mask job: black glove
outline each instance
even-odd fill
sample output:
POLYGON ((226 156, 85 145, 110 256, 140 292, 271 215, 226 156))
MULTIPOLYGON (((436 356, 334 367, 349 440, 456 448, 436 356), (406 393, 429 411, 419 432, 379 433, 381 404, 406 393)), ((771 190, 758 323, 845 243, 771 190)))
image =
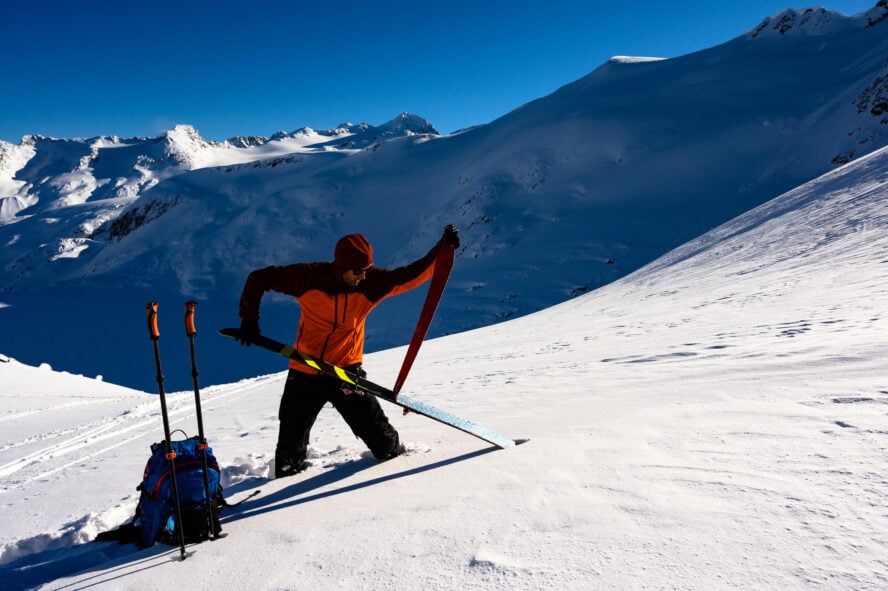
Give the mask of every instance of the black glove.
MULTIPOLYGON (((343 382, 340 385, 342 393, 346 395, 356 394, 362 396, 366 393, 355 385, 343 382)), ((354 374, 360 378, 366 378, 367 372, 362 367, 362 363, 357 363, 343 368, 348 372, 354 374)))
POLYGON ((256 320, 242 320, 240 327, 240 333, 236 340, 240 343, 248 347, 252 344, 252 343, 261 333, 258 321, 256 320))
POLYGON ((347 371, 356 375, 361 378, 367 378, 367 372, 363 368, 361 363, 356 363, 351 365, 344 368, 347 371))
POLYGON ((442 239, 445 244, 451 245, 455 248, 459 248, 460 244, 459 234, 457 228, 451 224, 445 227, 442 239))

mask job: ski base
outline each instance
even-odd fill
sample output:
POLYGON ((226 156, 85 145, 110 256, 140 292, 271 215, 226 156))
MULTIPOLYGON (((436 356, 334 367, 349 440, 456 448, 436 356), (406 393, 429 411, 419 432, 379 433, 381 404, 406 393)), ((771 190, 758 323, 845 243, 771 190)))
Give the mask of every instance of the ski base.
MULTIPOLYGON (((251 340, 253 344, 299 362, 316 370, 336 378, 361 390, 374 395, 409 411, 430 418, 504 449, 526 441, 522 440, 516 441, 490 429, 420 401, 412 399, 402 394, 396 394, 391 390, 361 377, 344 369, 311 356, 294 348, 261 335, 251 340)), ((226 328, 219 331, 221 335, 234 339, 239 338, 240 330, 236 328, 226 328)))

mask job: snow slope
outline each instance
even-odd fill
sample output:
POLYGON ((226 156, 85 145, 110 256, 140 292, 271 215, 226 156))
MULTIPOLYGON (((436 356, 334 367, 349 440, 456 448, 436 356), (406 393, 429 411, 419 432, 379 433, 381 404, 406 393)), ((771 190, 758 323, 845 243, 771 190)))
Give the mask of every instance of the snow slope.
MULTIPOLYGON (((484 125, 441 138, 427 121, 405 114, 382 126, 346 125, 325 133, 304 129, 267 138, 235 138, 224 146, 206 143, 194 129, 181 125, 160 138, 71 140, 28 139, 23 146, 0 150, 16 163, 29 145, 36 153, 22 168, 0 164, 2 186, 15 186, 13 196, 1 195, 10 217, 0 226, 2 303, 0 325, 0 349, 24 361, 92 374, 100 373, 117 382, 146 390, 153 379, 123 356, 142 347, 141 311, 149 298, 163 302, 165 312, 197 298, 212 328, 237 322, 235 300, 249 270, 275 263, 329 259, 335 239, 348 232, 364 232, 374 244, 378 265, 391 267, 424 255, 448 222, 459 225, 463 242, 452 278, 452 293, 432 331, 434 336, 463 331, 543 309, 622 277, 684 242, 788 190, 888 144, 888 21, 885 1, 853 18, 819 9, 785 11, 740 37, 706 50, 668 60, 615 58, 577 81, 484 125), (76 334, 83 347, 46 347, 61 335, 76 334), (33 329, 27 319, 42 313, 52 330, 33 329), (114 349, 92 360, 80 352, 114 349)), ((369 342, 374 348, 403 344, 410 336, 422 294, 418 292, 382 306, 369 320, 369 342)), ((298 309, 288 302, 269 299, 264 308, 269 327, 295 327, 298 309)), ((257 360, 256 365, 208 367, 220 381, 230 381, 272 369, 257 360)), ((210 360, 222 358, 224 344, 209 342, 210 360)))
MULTIPOLYGON (((410 447, 407 455, 382 465, 370 459, 333 410, 324 410, 313 432, 310 470, 293 478, 269 481, 283 373, 203 389, 204 416, 213 448, 223 464, 226 492, 234 500, 259 487, 261 494, 224 517, 225 539, 189 547, 188 560, 178 562, 178 549, 160 546, 143 551, 110 543, 88 543, 96 531, 122 522, 136 503, 134 487, 161 424, 155 396, 16 363, 0 363, 3 418, 17 429, 4 429, 0 457, 0 572, 5 588, 82 589, 418 589, 884 589, 887 585, 888 386, 885 370, 888 342, 888 149, 881 149, 765 204, 682 246, 617 283, 529 316, 427 342, 406 385, 406 392, 529 443, 496 451, 477 440, 417 416, 388 413, 410 447)), ((394 379, 404 348, 369 355, 366 364, 373 380, 394 379)), ((191 391, 169 394, 173 426, 194 432, 191 391)), ((267 353, 231 344, 226 362, 267 353)))

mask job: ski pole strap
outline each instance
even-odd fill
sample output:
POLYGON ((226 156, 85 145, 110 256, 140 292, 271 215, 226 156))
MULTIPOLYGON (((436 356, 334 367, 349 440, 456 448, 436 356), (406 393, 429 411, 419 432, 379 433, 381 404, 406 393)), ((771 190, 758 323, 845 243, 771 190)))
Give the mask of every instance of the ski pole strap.
POLYGON ((194 319, 195 307, 198 303, 194 301, 189 301, 185 303, 185 321, 186 335, 190 337, 194 336, 197 332, 195 328, 194 319))
POLYGON ((157 321, 157 314, 159 303, 157 302, 149 302, 147 305, 147 318, 149 335, 152 340, 158 340, 160 336, 157 321))

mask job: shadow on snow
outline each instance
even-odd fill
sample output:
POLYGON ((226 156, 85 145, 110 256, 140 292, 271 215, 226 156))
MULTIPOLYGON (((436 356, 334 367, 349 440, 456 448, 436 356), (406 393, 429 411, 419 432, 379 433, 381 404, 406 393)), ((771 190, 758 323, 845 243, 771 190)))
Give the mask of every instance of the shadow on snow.
MULTIPOLYGON (((6 591, 22 591, 40 586, 55 580, 81 573, 81 577, 58 589, 62 590, 86 589, 173 561, 180 561, 178 548, 160 544, 140 551, 134 544, 121 544, 114 542, 90 542, 67 547, 41 551, 21 557, 0 567, 0 578, 6 591)), ((401 478, 409 477, 497 451, 498 447, 490 447, 437 462, 306 496, 302 495, 337 483, 379 463, 375 459, 367 458, 338 465, 308 479, 296 482, 272 494, 246 502, 243 506, 230 509, 228 515, 222 515, 222 525, 259 515, 289 508, 338 495, 345 494, 401 478)), ((227 495, 236 494, 258 483, 256 478, 230 486, 226 491, 227 495)))

